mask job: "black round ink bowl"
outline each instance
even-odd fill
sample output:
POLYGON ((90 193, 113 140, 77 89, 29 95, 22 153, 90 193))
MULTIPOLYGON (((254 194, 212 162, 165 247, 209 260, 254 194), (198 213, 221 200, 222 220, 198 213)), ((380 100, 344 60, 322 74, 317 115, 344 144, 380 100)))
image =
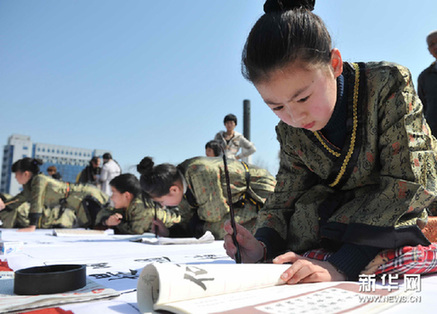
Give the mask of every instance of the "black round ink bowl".
POLYGON ((44 266, 21 269, 15 272, 14 283, 14 293, 20 295, 34 295, 60 293, 80 289, 86 285, 86 265, 47 265, 49 266, 44 266))

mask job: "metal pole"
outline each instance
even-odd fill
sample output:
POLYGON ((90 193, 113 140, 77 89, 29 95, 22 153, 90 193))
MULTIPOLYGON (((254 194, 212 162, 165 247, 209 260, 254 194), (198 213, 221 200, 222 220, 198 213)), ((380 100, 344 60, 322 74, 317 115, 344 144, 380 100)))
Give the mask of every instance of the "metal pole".
POLYGON ((246 139, 250 140, 250 101, 246 99, 247 100, 243 100, 243 134, 246 139))
MULTIPOLYGON (((247 100, 243 100, 243 133, 244 137, 250 141, 250 128, 251 130, 250 123, 250 101, 246 99, 247 100)), ((242 159, 247 163, 251 163, 251 156, 249 156, 242 159)), ((244 147, 243 149, 243 153, 245 151, 244 147)))

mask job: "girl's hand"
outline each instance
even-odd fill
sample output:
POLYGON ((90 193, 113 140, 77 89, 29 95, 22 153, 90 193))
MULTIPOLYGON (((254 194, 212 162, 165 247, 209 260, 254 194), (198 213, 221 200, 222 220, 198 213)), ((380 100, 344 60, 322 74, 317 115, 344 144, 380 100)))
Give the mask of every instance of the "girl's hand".
POLYGON ((6 207, 2 199, 0 197, 0 211, 4 209, 6 207))
POLYGON ((112 215, 105 221, 106 226, 112 227, 110 226, 115 226, 119 225, 123 217, 121 214, 117 213, 116 213, 112 215))
POLYGON ((289 252, 275 258, 272 263, 276 264, 291 263, 293 264, 281 275, 281 279, 288 284, 333 281, 342 281, 346 280, 346 276, 338 272, 333 265, 326 261, 321 261, 305 258, 293 252, 289 252))
MULTIPOLYGON (((240 225, 236 223, 237 234, 236 238, 239 245, 241 257, 242 262, 247 263, 253 263, 258 262, 262 257, 263 259, 264 249, 260 243, 252 234, 252 233, 240 225)), ((232 237, 233 231, 230 221, 229 220, 224 223, 224 229, 227 233, 224 237, 224 247, 228 256, 235 259, 235 255, 237 251, 236 246, 234 245, 232 237)))
POLYGON ((35 225, 31 225, 25 228, 23 228, 16 230, 19 232, 34 232, 36 230, 36 226, 35 225))
POLYGON ((151 232, 155 234, 155 230, 157 230, 157 235, 160 236, 164 237, 168 237, 170 232, 169 231, 167 227, 165 227, 164 223, 159 219, 153 219, 152 221, 151 232))

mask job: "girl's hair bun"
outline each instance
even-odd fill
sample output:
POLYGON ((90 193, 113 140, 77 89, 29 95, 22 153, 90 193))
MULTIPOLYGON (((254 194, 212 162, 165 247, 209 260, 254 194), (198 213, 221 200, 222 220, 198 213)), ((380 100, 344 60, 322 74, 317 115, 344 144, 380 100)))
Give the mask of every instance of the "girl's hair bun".
POLYGON ((34 159, 33 160, 34 165, 39 166, 39 165, 43 165, 43 160, 41 159, 36 158, 34 159))
POLYGON ((145 175, 146 176, 152 173, 153 169, 154 163, 151 157, 144 157, 141 161, 137 166, 137 170, 141 175, 145 175))
POLYGON ((301 8, 306 9, 313 12, 315 4, 315 0, 266 0, 266 1, 263 8, 265 13, 279 12, 296 9, 301 8))

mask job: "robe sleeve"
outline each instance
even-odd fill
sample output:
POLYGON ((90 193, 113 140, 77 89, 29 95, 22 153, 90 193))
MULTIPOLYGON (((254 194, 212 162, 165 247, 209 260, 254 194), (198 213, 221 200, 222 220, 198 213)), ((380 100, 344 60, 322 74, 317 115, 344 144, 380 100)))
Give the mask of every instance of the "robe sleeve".
POLYGON ((294 211, 294 205, 297 200, 303 194, 311 187, 315 185, 318 179, 316 175, 301 161, 299 157, 290 146, 289 144, 284 141, 286 137, 284 130, 280 123, 276 128, 277 138, 280 144, 280 165, 276 179, 276 184, 274 192, 268 197, 265 204, 258 214, 256 229, 264 229, 263 235, 266 230, 263 228, 271 228, 275 230, 284 241, 287 237, 288 223, 294 211))

